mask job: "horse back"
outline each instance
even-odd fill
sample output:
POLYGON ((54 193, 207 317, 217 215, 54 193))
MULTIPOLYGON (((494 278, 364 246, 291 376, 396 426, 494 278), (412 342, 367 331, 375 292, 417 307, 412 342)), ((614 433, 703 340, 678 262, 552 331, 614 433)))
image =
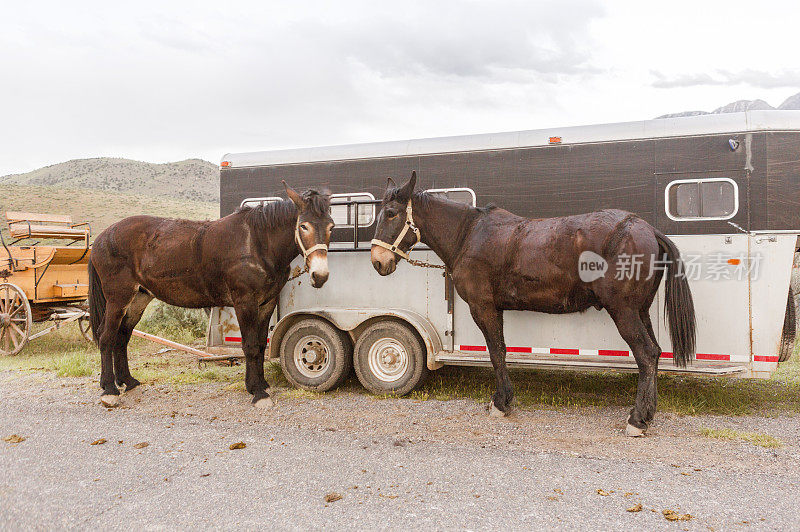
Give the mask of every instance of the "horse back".
POLYGON ((242 246, 247 236, 230 217, 215 221, 198 221, 141 215, 126 218, 112 225, 99 235, 93 245, 93 261, 98 269, 124 276, 166 302, 183 306, 209 306, 222 296, 218 289, 223 266, 221 258, 241 255, 236 248, 242 246))
POLYGON ((573 312, 597 305, 589 284, 582 282, 579 275, 579 263, 584 252, 591 252, 604 259, 611 265, 620 254, 657 254, 658 247, 649 224, 629 212, 618 210, 606 210, 564 217, 541 219, 526 219, 495 208, 477 222, 466 254, 472 272, 483 271, 494 287, 495 298, 506 308, 537 310, 548 312, 573 312))

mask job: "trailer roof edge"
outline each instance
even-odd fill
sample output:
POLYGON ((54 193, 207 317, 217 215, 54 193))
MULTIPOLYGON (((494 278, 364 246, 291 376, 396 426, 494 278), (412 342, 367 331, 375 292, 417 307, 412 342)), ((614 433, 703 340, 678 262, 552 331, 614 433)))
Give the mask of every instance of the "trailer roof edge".
POLYGON ((222 159, 228 168, 334 161, 473 151, 508 149, 543 146, 550 145, 550 137, 560 137, 560 145, 702 135, 764 131, 800 131, 800 111, 787 111, 770 110, 706 115, 593 125, 445 137, 292 149, 225 154, 222 159))

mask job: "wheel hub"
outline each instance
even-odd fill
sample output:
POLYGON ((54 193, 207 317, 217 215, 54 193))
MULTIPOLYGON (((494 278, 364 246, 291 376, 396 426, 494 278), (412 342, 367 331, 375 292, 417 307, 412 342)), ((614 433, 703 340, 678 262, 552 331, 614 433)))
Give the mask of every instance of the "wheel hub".
POLYGON ((397 340, 393 338, 381 338, 370 347, 368 358, 370 369, 377 378, 385 382, 392 382, 401 378, 406 373, 409 363, 409 357, 404 346, 397 340))
POLYGON ((308 335, 300 339, 296 345, 294 351, 294 360, 295 366, 300 373, 306 377, 311 378, 315 378, 321 376, 327 371, 329 364, 329 350, 325 342, 321 337, 314 335, 308 335))

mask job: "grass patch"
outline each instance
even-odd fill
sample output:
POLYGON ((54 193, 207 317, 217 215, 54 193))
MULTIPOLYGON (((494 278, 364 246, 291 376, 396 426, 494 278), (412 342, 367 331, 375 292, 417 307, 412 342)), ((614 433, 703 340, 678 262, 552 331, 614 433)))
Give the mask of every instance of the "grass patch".
POLYGON ((242 366, 223 366, 207 368, 198 368, 195 362, 186 361, 180 362, 173 361, 160 367, 155 367, 146 363, 140 364, 132 364, 131 373, 143 383, 152 384, 166 383, 180 385, 196 384, 213 382, 220 383, 233 383, 244 378, 244 371, 242 366))
MULTIPOLYGON (((293 388, 286 391, 283 395, 284 397, 296 399, 318 399, 324 397, 325 393, 316 392, 302 389, 298 388, 293 388)), ((327 392, 330 394, 336 392, 327 392)))
POLYGON ((770 448, 778 448, 784 446, 782 441, 770 435, 766 434, 751 432, 743 432, 730 429, 716 429, 702 428, 700 432, 701 435, 708 438, 735 441, 743 441, 759 447, 770 448))
POLYGON ((92 375, 94 367, 96 363, 93 356, 85 352, 75 352, 53 359, 50 366, 57 375, 61 377, 84 377, 92 375))
POLYGON ((426 401, 430 399, 430 395, 428 393, 421 390, 413 390, 409 395, 410 398, 414 400, 422 401, 426 401))
MULTIPOLYGON (((95 367, 99 368, 99 353, 94 345, 83 338, 78 329, 77 324, 67 324, 62 328, 29 342, 20 353, 14 356, 0 357, 0 370, 8 370, 31 371, 38 370, 53 371, 62 376, 86 376, 91 375, 95 367)), ((34 324, 32 333, 38 332, 50 324, 34 324)))
MULTIPOLYGON (((699 415, 703 414, 726 415, 766 414, 772 412, 800 412, 800 359, 796 351, 791 360, 779 365, 779 369, 769 380, 722 377, 701 377, 661 374, 658 380, 658 410, 684 415, 699 415)), ((637 374, 612 372, 584 372, 549 370, 511 370, 517 406, 526 409, 541 407, 630 407, 636 399, 637 374)), ((426 384, 411 397, 439 400, 470 399, 480 402, 488 402, 495 387, 494 372, 488 368, 474 368, 449 366, 434 372, 426 384)))
MULTIPOLYGON (((796 350, 792 359, 782 364, 769 380, 716 377, 698 377, 661 374, 658 383, 658 410, 683 415, 740 415, 800 412, 800 359, 796 350)), ((524 409, 551 408, 610 407, 629 408, 635 400, 637 378, 635 374, 611 372, 583 372, 551 370, 511 370, 517 407, 524 409)), ((129 346, 130 364, 133 376, 148 384, 190 385, 204 383, 221 383, 227 390, 239 392, 244 390, 244 365, 208 364, 199 367, 194 357, 173 352, 154 354, 162 347, 134 336, 129 346)), ((67 325, 62 329, 33 341, 17 356, 0 358, 0 370, 51 371, 60 376, 81 377, 100 374, 99 353, 96 347, 82 338, 76 325, 67 325)), ((492 369, 448 366, 432 373, 425 385, 410 394, 412 400, 439 400, 465 399, 487 403, 496 386, 492 369)), ((289 387, 278 362, 268 362, 265 366, 265 376, 272 385, 289 387)), ((197 344, 197 326, 173 328, 183 334, 161 334, 169 338, 197 344)), ((172 324, 192 317, 181 314, 174 315, 171 306, 154 311, 172 324)), ((339 389, 346 392, 368 394, 352 375, 339 389)), ((319 399, 323 394, 301 390, 288 390, 288 398, 319 399)), ((378 401, 395 397, 369 395, 378 401)))

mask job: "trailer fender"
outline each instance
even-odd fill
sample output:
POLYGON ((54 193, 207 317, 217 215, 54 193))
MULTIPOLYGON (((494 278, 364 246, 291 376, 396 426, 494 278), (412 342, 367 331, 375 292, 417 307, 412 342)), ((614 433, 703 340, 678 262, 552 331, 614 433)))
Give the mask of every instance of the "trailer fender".
POLYGON ((400 309, 320 309, 306 309, 288 314, 277 323, 270 339, 268 353, 270 359, 279 357, 280 346, 283 336, 290 326, 300 319, 308 317, 316 317, 324 319, 341 330, 347 332, 353 336, 358 330, 362 324, 384 318, 394 318, 407 323, 415 329, 422 339, 426 349, 427 357, 427 366, 431 371, 442 367, 441 363, 436 362, 435 357, 443 348, 441 340, 435 329, 428 319, 416 312, 400 309))

